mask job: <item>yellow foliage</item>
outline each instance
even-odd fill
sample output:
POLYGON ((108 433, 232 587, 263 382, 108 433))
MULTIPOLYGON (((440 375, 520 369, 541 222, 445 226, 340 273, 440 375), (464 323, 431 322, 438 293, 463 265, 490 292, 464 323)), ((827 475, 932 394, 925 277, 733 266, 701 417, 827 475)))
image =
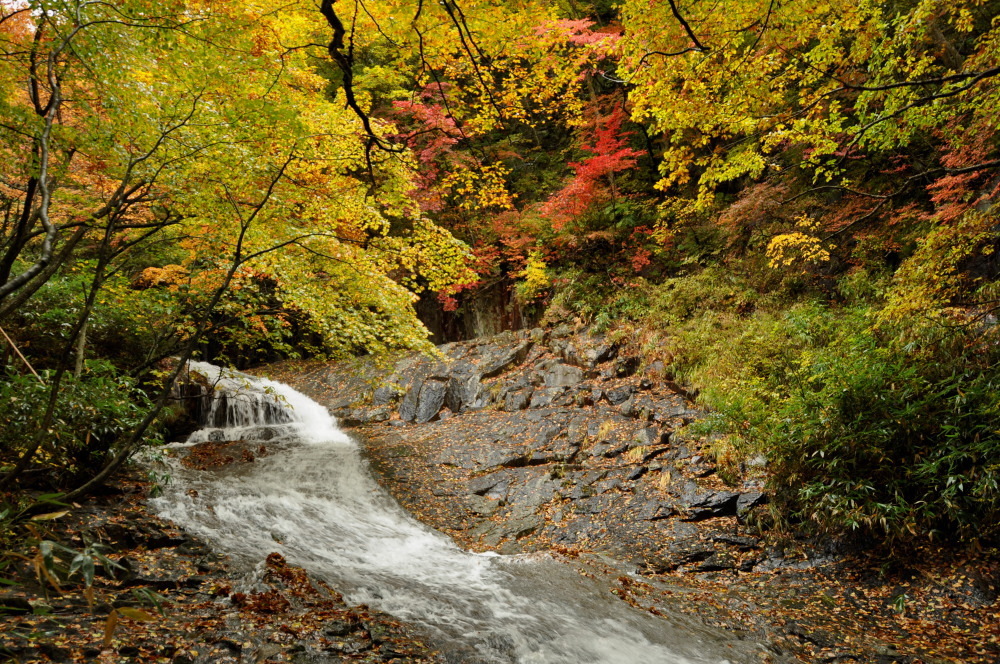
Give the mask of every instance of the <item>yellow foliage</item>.
POLYGON ((795 231, 778 235, 772 238, 767 248, 766 253, 771 268, 787 268, 797 264, 801 266, 816 266, 830 261, 830 253, 823 245, 822 239, 808 233, 817 231, 818 223, 812 220, 807 216, 803 215, 798 218, 796 226, 802 230, 795 231))
POLYGON ((551 285, 551 278, 548 273, 546 264, 539 251, 532 251, 527 258, 525 269, 515 274, 524 280, 517 284, 517 295, 525 302, 536 298, 543 294, 551 285))
POLYGON ((996 301, 999 289, 996 282, 985 282, 970 275, 964 264, 972 258, 990 256, 1000 238, 995 215, 972 211, 965 214, 957 222, 937 225, 920 243, 917 250, 906 260, 895 274, 885 307, 879 312, 879 324, 906 322, 914 331, 922 324, 938 322, 960 314, 964 309, 982 301, 996 301))

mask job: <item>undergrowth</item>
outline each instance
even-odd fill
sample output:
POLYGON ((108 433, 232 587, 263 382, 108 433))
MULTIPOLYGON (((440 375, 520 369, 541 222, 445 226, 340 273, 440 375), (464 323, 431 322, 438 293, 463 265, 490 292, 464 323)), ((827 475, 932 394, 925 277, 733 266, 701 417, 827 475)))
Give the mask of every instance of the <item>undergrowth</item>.
POLYGON ((1000 371, 1000 346, 997 329, 957 309, 916 319, 892 320, 883 315, 890 304, 906 297, 906 292, 893 292, 891 281, 878 275, 848 274, 840 279, 835 294, 797 289, 785 281, 767 290, 731 266, 705 268, 684 276, 607 295, 599 309, 588 302, 595 326, 632 343, 648 360, 665 359, 676 377, 701 391, 699 401, 712 412, 713 446, 724 476, 735 476, 748 460, 763 457, 767 460, 767 480, 780 520, 817 532, 879 537, 890 542, 918 538, 955 538, 970 542, 1000 536, 1000 371))

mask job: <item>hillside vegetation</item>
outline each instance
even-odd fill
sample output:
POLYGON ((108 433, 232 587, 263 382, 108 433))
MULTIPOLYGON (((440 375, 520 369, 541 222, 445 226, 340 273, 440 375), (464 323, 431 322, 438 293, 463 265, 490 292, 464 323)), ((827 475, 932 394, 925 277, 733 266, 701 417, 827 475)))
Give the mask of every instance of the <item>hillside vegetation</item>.
MULTIPOLYGON (((289 356, 343 356, 429 346, 417 308, 447 336, 467 335, 491 297, 497 326, 578 320, 638 345, 649 360, 663 360, 714 412, 713 451, 735 477, 744 461, 764 456, 779 517, 793 526, 897 540, 934 538, 990 542, 1000 522, 1000 376, 998 370, 1000 136, 1000 2, 981 0, 778 2, 773 0, 564 2, 478 0, 288 3, 123 0, 114 4, 34 1, 0 3, 0 324, 5 332, 0 397, 0 489, 31 488, 74 496, 95 486, 162 428, 172 357, 218 359, 243 366, 289 356)), ((10 515, 32 505, 23 493, 10 493, 10 515)))

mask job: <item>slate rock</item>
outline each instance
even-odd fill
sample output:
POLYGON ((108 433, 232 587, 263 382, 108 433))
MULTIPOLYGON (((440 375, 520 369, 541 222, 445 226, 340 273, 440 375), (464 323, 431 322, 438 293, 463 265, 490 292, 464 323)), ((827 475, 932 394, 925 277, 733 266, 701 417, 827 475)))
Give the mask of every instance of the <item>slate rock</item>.
POLYGON ((581 443, 587 436, 587 418, 582 415, 577 415, 572 418, 566 428, 567 440, 573 443, 581 443))
POLYGON ((511 349, 505 350, 497 350, 491 351, 481 364, 480 369, 482 377, 487 378, 497 376, 512 365, 519 364, 525 360, 533 344, 529 341, 523 341, 511 349))
POLYGON ((563 428, 558 425, 553 423, 554 424, 549 424, 540 430, 537 435, 538 447, 542 447, 549 444, 558 437, 563 428))
POLYGON ((759 548, 759 543, 753 538, 735 535, 717 535, 712 538, 713 541, 729 545, 735 547, 741 551, 748 551, 754 549, 759 548))
POLYGON ((549 388, 543 388, 535 390, 532 394, 529 405, 530 408, 543 408, 550 407, 555 399, 563 394, 566 389, 562 387, 553 387, 549 388))
POLYGON ((526 464, 526 458, 523 453, 515 450, 504 449, 491 452, 486 461, 486 465, 490 467, 505 467, 509 468, 522 467, 526 464))
POLYGON ((529 389, 525 390, 519 390, 514 392, 508 393, 504 399, 504 411, 513 412, 523 410, 528 407, 532 400, 534 390, 529 389))
POLYGON ((688 511, 687 521, 698 521, 710 518, 736 515, 737 502, 741 494, 725 491, 711 491, 698 495, 689 500, 687 507, 688 511))
POLYGON ((400 390, 392 386, 381 386, 374 391, 372 398, 372 406, 381 406, 390 404, 399 399, 401 395, 400 390))
POLYGON ((736 515, 742 519, 755 507, 767 503, 767 495, 762 492, 755 491, 740 494, 735 505, 736 515))
POLYGON ((634 375, 638 369, 640 364, 639 358, 634 356, 628 357, 619 357, 616 361, 614 367, 615 374, 619 377, 626 377, 634 375))
POLYGON ((473 478, 468 481, 468 489, 471 494, 483 496, 489 494, 506 496, 508 485, 509 487, 509 477, 507 473, 501 471, 473 478))
POLYGON ((420 389, 424 381, 419 380, 410 385, 405 394, 399 407, 399 413, 400 419, 406 422, 413 422, 416 417, 417 407, 419 400, 420 389))
POLYGON ((732 556, 724 552, 715 552, 703 560, 693 565, 688 571, 695 572, 709 572, 729 570, 736 567, 736 563, 732 556))
POLYGON ((542 465, 553 463, 564 460, 567 454, 554 451, 534 451, 527 460, 527 464, 531 466, 542 465))
POLYGON ((576 512, 581 514, 598 515, 603 515, 610 509, 617 498, 617 496, 606 494, 604 495, 594 495, 575 501, 573 505, 576 512))
POLYGON ((487 517, 492 516, 498 510, 501 505, 501 500, 493 499, 473 494, 473 495, 465 497, 471 511, 480 516, 487 517))
POLYGON ((669 432, 664 432, 655 427, 643 427, 636 432, 634 439, 636 446, 645 447, 650 447, 667 444, 669 440, 669 432))
POLYGON ((449 378, 445 401, 449 409, 454 413, 458 413, 473 407, 479 398, 482 390, 482 386, 478 374, 460 372, 452 374, 449 378))
POLYGON ((561 324, 553 329, 550 336, 554 339, 562 339, 571 336, 573 333, 573 328, 567 324, 561 324))
POLYGON ((599 442, 591 447, 587 452, 588 456, 593 457, 603 457, 613 450, 614 446, 606 442, 599 442))
POLYGON ((544 525, 544 519, 539 515, 529 515, 499 523, 485 522, 471 532, 475 535, 481 535, 486 546, 495 547, 502 541, 506 539, 520 539, 533 533, 544 525))
POLYGON ((547 387, 570 387, 579 384, 584 378, 583 370, 578 367, 560 363, 556 363, 542 373, 543 384, 547 387))
POLYGON ((648 466, 638 466, 638 467, 631 469, 626 476, 627 481, 633 481, 638 479, 644 475, 648 470, 648 466))
POLYGON ((618 351, 618 345, 610 343, 603 343, 589 348, 583 352, 582 357, 588 367, 592 368, 604 362, 614 359, 618 351))
POLYGON ((530 480, 524 484, 512 488, 509 494, 508 501, 512 506, 523 508, 537 508, 553 499, 559 487, 558 483, 550 478, 547 474, 530 480))
POLYGON ((605 395, 610 403, 616 406, 622 404, 632 396, 634 389, 631 385, 626 385, 608 390, 605 395))
POLYGON ((635 406, 635 400, 634 396, 631 396, 618 406, 619 412, 626 417, 632 417, 636 415, 635 406))
POLYGON ((667 518, 677 513, 676 510, 670 505, 654 499, 644 503, 637 513, 637 519, 644 521, 654 521, 667 518))
POLYGON ((428 422, 436 416, 444 404, 447 387, 445 382, 438 380, 428 380, 421 386, 414 417, 414 421, 418 424, 428 422))

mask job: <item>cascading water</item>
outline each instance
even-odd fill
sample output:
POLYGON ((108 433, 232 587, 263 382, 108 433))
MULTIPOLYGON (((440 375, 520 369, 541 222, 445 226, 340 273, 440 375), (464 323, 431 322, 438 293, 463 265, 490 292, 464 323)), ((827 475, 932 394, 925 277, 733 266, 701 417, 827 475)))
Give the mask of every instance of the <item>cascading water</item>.
POLYGON ((194 362, 191 367, 215 383, 217 397, 204 414, 207 425, 176 448, 211 440, 267 441, 268 454, 249 464, 234 464, 212 471, 193 471, 171 460, 172 482, 153 504, 158 513, 199 535, 250 568, 274 551, 340 590, 349 602, 369 604, 423 629, 450 662, 661 664, 750 662, 750 647, 724 634, 689 622, 659 619, 634 610, 565 565, 548 558, 469 553, 409 516, 372 479, 355 443, 340 430, 326 409, 288 386, 194 362))

